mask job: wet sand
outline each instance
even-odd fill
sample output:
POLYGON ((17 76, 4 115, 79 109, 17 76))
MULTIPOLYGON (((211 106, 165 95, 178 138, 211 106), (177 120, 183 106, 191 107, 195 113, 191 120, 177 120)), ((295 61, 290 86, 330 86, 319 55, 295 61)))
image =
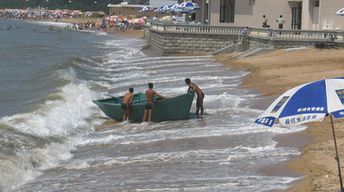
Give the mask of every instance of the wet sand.
MULTIPOLYGON (((300 84, 325 78, 343 76, 344 72, 344 49, 325 50, 307 49, 305 50, 296 50, 292 51, 278 50, 262 55, 239 59, 237 59, 231 54, 217 55, 216 60, 234 69, 247 70, 251 72, 245 79, 241 87, 253 89, 258 91, 264 96, 269 96, 256 105, 259 108, 265 108, 279 95, 291 88, 300 84)), ((303 178, 287 191, 297 192, 302 191, 336 191, 340 188, 339 183, 337 166, 334 158, 335 154, 332 133, 328 117, 323 122, 311 123, 307 124, 308 127, 305 131, 294 134, 280 136, 276 138, 279 142, 278 146, 285 146, 302 147, 302 155, 286 163, 275 165, 262 169, 262 173, 270 175, 303 175, 303 178)), ((344 161, 344 124, 342 120, 335 120, 335 126, 340 158, 344 161)))

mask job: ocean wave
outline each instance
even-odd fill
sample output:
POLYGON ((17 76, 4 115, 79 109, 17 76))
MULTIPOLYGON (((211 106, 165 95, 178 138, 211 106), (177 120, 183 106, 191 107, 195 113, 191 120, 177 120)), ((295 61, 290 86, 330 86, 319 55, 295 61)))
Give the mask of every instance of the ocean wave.
POLYGON ((42 137, 59 136, 64 136, 74 132, 81 127, 87 127, 89 128, 87 120, 94 112, 95 106, 92 102, 92 99, 96 98, 96 94, 89 89, 86 83, 77 84, 71 83, 62 88, 54 100, 48 100, 35 111, 16 115, 3 117, 0 119, 0 123, 10 127, 16 130, 24 133, 42 137))
MULTIPOLYGON (((16 189, 19 186, 39 176, 43 170, 52 168, 61 162, 72 157, 71 151, 75 149, 75 146, 78 139, 68 140, 73 135, 80 135, 94 131, 94 126, 100 123, 95 119, 89 119, 99 113, 99 111, 92 102, 92 99, 97 98, 96 94, 89 89, 86 82, 75 82, 73 74, 64 74, 66 78, 72 81, 61 88, 58 93, 48 95, 44 103, 40 105, 34 110, 30 112, 7 116, 0 118, 0 124, 12 132, 19 132, 25 134, 23 139, 27 138, 25 142, 29 142, 28 137, 35 137, 35 142, 32 143, 24 143, 25 146, 17 148, 16 153, 12 155, 6 155, 5 158, 0 158, 0 185, 4 191, 16 189), (42 138, 43 146, 37 143, 38 138, 42 138)), ((22 145, 17 138, 11 146, 22 145)))
POLYGON ((276 142, 274 142, 269 145, 258 147, 246 147, 240 146, 232 148, 216 149, 212 149, 208 150, 206 149, 181 151, 161 152, 143 154, 137 155, 133 154, 129 156, 99 156, 88 159, 80 159, 60 165, 58 169, 78 169, 95 168, 99 166, 121 166, 133 164, 148 165, 152 164, 179 163, 206 163, 224 165, 232 165, 237 164, 243 166, 242 161, 245 160, 249 166, 250 162, 254 162, 257 164, 264 165, 271 163, 277 163, 285 160, 292 156, 300 155, 300 152, 293 148, 275 148, 276 142))
MULTIPOLYGON (((118 125, 112 128, 112 131, 108 131, 105 135, 101 134, 84 138, 82 143, 79 143, 80 146, 85 146, 103 144, 125 145, 154 143, 155 142, 170 140, 175 140, 199 138, 203 138, 227 136, 241 136, 245 135, 250 136, 263 133, 280 134, 290 133, 302 131, 307 127, 303 126, 299 126, 288 128, 279 128, 281 127, 268 128, 254 124, 252 118, 252 123, 242 122, 234 123, 232 119, 222 120, 221 121, 222 126, 204 126, 200 128, 190 128, 189 124, 193 122, 187 122, 184 124, 180 123, 178 128, 172 128, 168 129, 169 124, 154 124, 150 126, 143 124, 118 125)), ((207 123, 212 123, 209 119, 207 123)))
POLYGON ((72 157, 70 151, 74 149, 73 144, 69 142, 62 143, 52 143, 48 144, 42 148, 35 148, 32 150, 23 152, 19 152, 15 155, 7 156, 0 158, 0 187, 1 191, 10 191, 14 190, 21 185, 28 182, 32 180, 40 175, 42 170, 51 168, 57 165, 61 162, 72 157))

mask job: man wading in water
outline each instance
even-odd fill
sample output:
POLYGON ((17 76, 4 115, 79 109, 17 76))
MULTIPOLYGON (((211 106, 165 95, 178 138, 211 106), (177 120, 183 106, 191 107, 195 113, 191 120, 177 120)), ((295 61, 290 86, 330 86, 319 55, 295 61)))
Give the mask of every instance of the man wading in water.
POLYGON ((134 90, 131 86, 129 89, 129 92, 127 93, 123 96, 123 100, 121 106, 122 110, 123 108, 124 113, 123 117, 123 121, 125 121, 129 120, 131 104, 133 99, 133 94, 134 90))
POLYGON ((189 86, 188 91, 188 93, 191 89, 193 91, 197 94, 196 107, 196 114, 199 118, 199 110, 201 110, 201 115, 203 115, 204 111, 203 101, 204 97, 204 94, 201 88, 196 85, 197 84, 192 83, 190 79, 188 78, 186 78, 185 81, 186 85, 188 85, 189 86))
POLYGON ((145 92, 146 98, 146 102, 147 102, 145 107, 143 120, 142 120, 143 122, 146 121, 147 115, 148 112, 148 122, 151 123, 152 112, 153 108, 153 99, 155 95, 161 99, 165 99, 166 98, 162 96, 155 91, 153 89, 153 83, 150 83, 149 82, 147 91, 145 92))

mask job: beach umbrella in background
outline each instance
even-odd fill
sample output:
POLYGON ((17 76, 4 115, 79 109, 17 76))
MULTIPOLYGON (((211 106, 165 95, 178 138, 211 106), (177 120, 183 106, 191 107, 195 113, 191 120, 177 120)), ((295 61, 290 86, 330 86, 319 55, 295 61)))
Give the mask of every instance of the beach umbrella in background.
POLYGON ((177 3, 172 5, 171 4, 169 11, 174 13, 178 13, 182 12, 182 9, 181 9, 179 4, 177 3))
POLYGON ((165 13, 169 11, 170 9, 171 8, 167 5, 164 5, 155 10, 156 12, 161 13, 165 13))
POLYGON ((196 3, 189 1, 185 2, 184 2, 179 5, 179 8, 184 11, 192 11, 200 9, 200 8, 196 3))
MULTIPOLYGON (((181 13, 190 14, 194 13, 201 8, 195 3, 190 1, 185 1, 187 2, 184 2, 179 5, 179 9, 181 9, 181 13)), ((184 15, 184 22, 186 19, 186 15, 184 15)))
POLYGON ((343 16, 344 16, 344 8, 342 8, 336 12, 336 15, 343 16))
POLYGON ((286 126, 302 124, 307 122, 322 121, 326 116, 330 116, 335 148, 336 154, 336 159, 338 168, 341 190, 343 192, 343 187, 340 164, 334 127, 333 122, 333 118, 339 119, 340 118, 344 118, 344 76, 339 78, 327 79, 304 84, 289 90, 283 94, 272 103, 265 112, 256 119, 256 123, 272 127, 277 120, 282 126, 286 126))
POLYGON ((144 7, 138 12, 146 12, 150 11, 150 8, 146 7, 144 7))

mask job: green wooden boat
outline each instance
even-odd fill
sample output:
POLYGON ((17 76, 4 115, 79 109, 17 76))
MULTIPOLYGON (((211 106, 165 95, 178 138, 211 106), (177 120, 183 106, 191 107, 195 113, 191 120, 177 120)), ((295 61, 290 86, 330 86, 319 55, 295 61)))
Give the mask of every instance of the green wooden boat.
MULTIPOLYGON (((188 119, 189 114, 190 110, 195 94, 192 92, 189 93, 170 98, 162 100, 158 100, 158 98, 154 98, 154 105, 152 115, 152 121, 157 122, 172 120, 188 119)), ((123 110, 121 109, 122 97, 114 97, 100 100, 94 100, 93 102, 109 117, 119 122, 123 120, 123 110)), ((144 93, 139 93, 134 95, 133 101, 131 107, 131 112, 130 121, 141 122, 143 118, 145 105, 146 105, 146 98, 144 93)))

